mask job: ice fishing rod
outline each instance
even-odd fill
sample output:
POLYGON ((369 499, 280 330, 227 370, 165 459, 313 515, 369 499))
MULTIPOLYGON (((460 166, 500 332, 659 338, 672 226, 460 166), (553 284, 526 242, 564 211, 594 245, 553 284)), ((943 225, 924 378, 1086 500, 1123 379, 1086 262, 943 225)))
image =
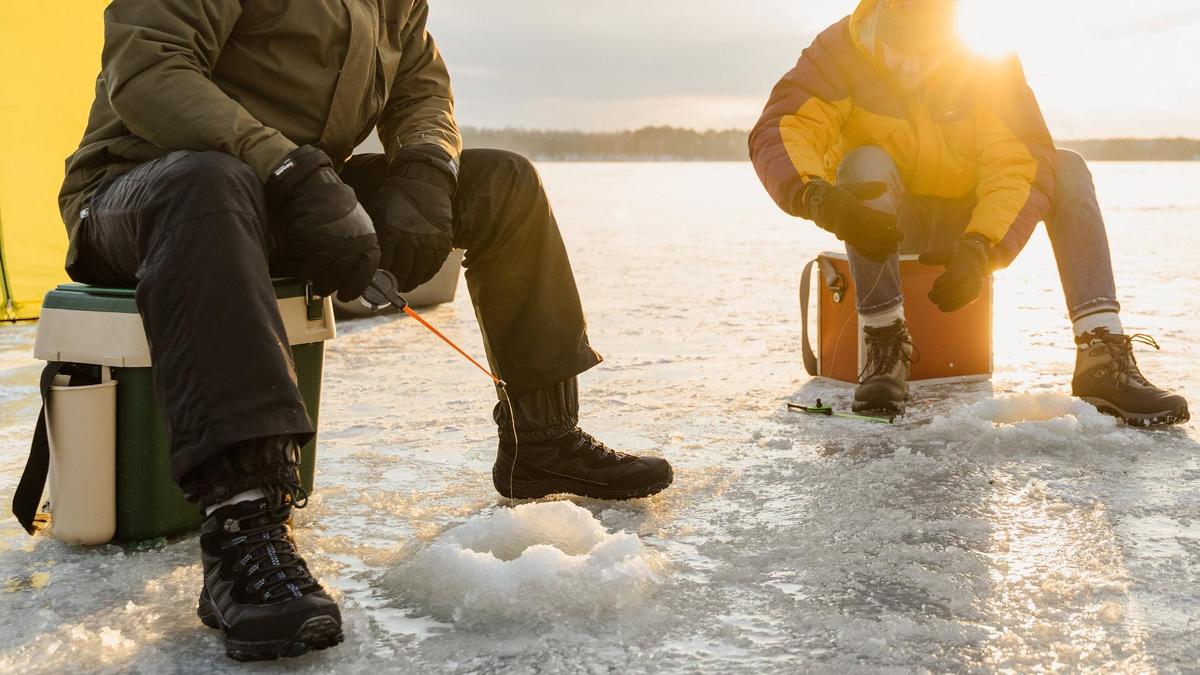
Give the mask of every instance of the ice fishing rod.
POLYGON ((375 272, 370 284, 361 297, 361 302, 373 311, 378 311, 393 306, 407 314, 447 344, 502 388, 508 384, 484 366, 411 308, 406 298, 399 293, 399 283, 395 275, 389 271, 381 269, 375 272))
POLYGON ((789 410, 831 417, 835 417, 874 423, 893 424, 895 420, 895 415, 881 416, 866 415, 836 411, 830 406, 824 405, 819 397, 814 406, 806 406, 789 401, 786 406, 789 410))

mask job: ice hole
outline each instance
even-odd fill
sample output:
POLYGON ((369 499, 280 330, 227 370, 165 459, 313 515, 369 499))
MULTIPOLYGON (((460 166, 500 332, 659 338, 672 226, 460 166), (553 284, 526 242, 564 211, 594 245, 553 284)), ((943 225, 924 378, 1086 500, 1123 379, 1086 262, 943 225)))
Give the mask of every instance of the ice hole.
POLYGON ((392 581, 400 595, 437 619, 470 622, 507 617, 561 617, 565 615, 591 616, 638 605, 662 580, 659 560, 633 532, 609 532, 591 512, 568 501, 526 504, 480 516, 448 531, 394 573, 392 581))

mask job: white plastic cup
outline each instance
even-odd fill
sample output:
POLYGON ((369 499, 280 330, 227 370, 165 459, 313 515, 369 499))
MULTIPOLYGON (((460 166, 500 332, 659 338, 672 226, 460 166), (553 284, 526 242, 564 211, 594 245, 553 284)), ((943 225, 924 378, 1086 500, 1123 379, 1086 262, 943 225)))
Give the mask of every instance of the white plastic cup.
POLYGON ((66 543, 91 545, 107 543, 114 537, 116 527, 115 461, 116 391, 117 382, 112 380, 108 367, 102 367, 102 380, 100 384, 80 386, 51 386, 46 414, 50 453, 49 496, 53 537, 66 543))

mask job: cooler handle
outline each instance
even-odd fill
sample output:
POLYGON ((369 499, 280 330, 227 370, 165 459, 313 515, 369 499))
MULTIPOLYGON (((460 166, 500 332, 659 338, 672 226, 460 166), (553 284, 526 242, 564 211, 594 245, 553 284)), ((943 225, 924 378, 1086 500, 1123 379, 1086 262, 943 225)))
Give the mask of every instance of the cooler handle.
POLYGON ((842 302, 846 295, 846 286, 844 281, 833 265, 823 256, 818 256, 807 263, 802 273, 799 290, 802 327, 802 351, 805 368, 809 375, 816 377, 819 373, 818 360, 813 350, 808 331, 808 324, 809 302, 811 295, 811 281, 813 266, 817 265, 826 286, 830 288, 833 294, 833 298, 836 303, 842 302))

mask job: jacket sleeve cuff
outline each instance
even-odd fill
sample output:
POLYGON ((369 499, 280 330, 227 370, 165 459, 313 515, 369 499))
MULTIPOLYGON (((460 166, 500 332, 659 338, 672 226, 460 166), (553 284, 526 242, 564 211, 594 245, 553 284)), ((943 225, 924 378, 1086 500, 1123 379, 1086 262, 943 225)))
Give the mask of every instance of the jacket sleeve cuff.
POLYGON ((270 137, 245 151, 242 159, 256 171, 264 185, 275 169, 282 163, 284 159, 299 147, 281 133, 277 132, 270 137))
POLYGON ((421 131, 396 138, 396 142, 390 147, 385 143, 386 151, 390 160, 401 148, 423 145, 429 145, 434 146, 446 153, 449 158, 456 162, 460 162, 461 150, 461 137, 441 129, 433 131, 421 131))
POLYGON ((785 205, 784 210, 795 217, 808 218, 804 213, 803 200, 804 193, 809 184, 815 181, 824 181, 823 177, 812 176, 807 174, 800 176, 798 180, 794 180, 788 188, 785 198, 785 205))
POLYGON ((985 242, 990 246, 996 246, 1003 238, 1003 234, 996 236, 980 228, 970 224, 965 230, 963 236, 975 237, 985 242))

